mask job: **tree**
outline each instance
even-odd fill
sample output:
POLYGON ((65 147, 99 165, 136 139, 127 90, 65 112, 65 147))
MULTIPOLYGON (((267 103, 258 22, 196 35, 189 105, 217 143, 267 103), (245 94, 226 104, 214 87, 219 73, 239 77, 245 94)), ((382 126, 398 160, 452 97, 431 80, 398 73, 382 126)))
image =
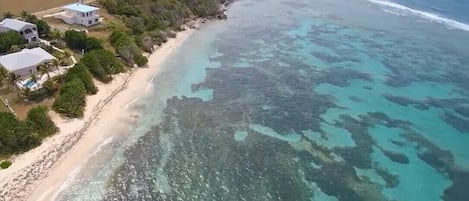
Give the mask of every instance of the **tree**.
POLYGON ((65 38, 64 38, 67 45, 69 47, 73 49, 80 50, 80 51, 85 48, 86 44, 86 41, 87 37, 85 33, 76 31, 74 30, 67 30, 65 33, 65 38))
POLYGON ((64 65, 65 61, 68 60, 71 62, 73 62, 71 58, 73 54, 71 54, 73 53, 67 50, 66 49, 63 53, 63 55, 62 53, 59 59, 60 63, 60 64, 64 65))
POLYGON ((86 90, 84 85, 82 81, 77 77, 76 77, 71 80, 65 83, 60 90, 58 95, 53 104, 53 108, 56 112, 65 116, 73 118, 82 117, 84 112, 84 107, 86 104, 85 96, 86 90))
POLYGON ((136 64, 140 67, 141 67, 147 64, 148 60, 146 57, 140 54, 138 54, 134 56, 134 60, 136 64))
POLYGON ((18 79, 17 75, 14 73, 8 73, 8 82, 9 86, 13 86, 13 88, 16 88, 16 83, 18 79))
POLYGON ((17 45, 21 45, 25 44, 25 41, 22 36, 18 33, 14 31, 8 31, 6 32, 0 32, 0 54, 6 53, 10 50, 12 46, 17 45))
POLYGON ((8 75, 8 71, 0 64, 0 87, 3 87, 4 82, 2 81, 6 80, 6 79, 8 75))
POLYGON ((87 93, 90 94, 96 94, 98 90, 94 83, 93 78, 92 80, 92 75, 87 68, 83 63, 77 63, 73 68, 69 69, 65 78, 67 82, 77 78, 81 80, 85 87, 87 93))
POLYGON ((27 11, 23 10, 20 12, 20 15, 22 19, 23 20, 27 20, 30 15, 27 11))
POLYGON ((109 74, 109 73, 101 64, 96 53, 97 52, 89 52, 84 55, 80 61, 80 63, 84 64, 93 75, 94 77, 102 82, 107 83, 111 81, 112 79, 109 74))
POLYGON ((96 49, 101 49, 103 48, 100 40, 93 37, 87 37, 85 33, 73 30, 69 30, 65 32, 65 39, 67 46, 68 46, 73 49, 81 51, 81 50, 85 50, 87 52, 96 49))
POLYGON ((55 39, 58 40, 62 38, 62 34, 58 29, 54 28, 51 32, 50 30, 49 36, 51 39, 55 39))
POLYGON ((84 49, 87 51, 90 51, 98 49, 103 49, 101 42, 99 39, 92 37, 88 37, 86 40, 86 44, 84 49))
POLYGON ((32 132, 32 129, 23 122, 18 120, 12 113, 0 112, 0 125, 2 132, 0 132, 0 156, 8 156, 26 151, 30 149, 39 145, 40 143, 40 138, 32 132))
POLYGON ((46 64, 42 64, 37 67, 39 72, 41 72, 41 74, 47 74, 48 80, 50 79, 49 66, 46 64))
POLYGON ((25 121, 27 125, 31 128, 36 132, 42 137, 46 137, 51 135, 55 133, 58 129, 55 124, 50 118, 47 113, 48 111, 47 107, 43 106, 39 106, 33 108, 28 111, 27 116, 25 121))
POLYGON ((37 27, 39 36, 46 38, 50 37, 49 36, 50 30, 51 29, 50 27, 45 21, 38 18, 35 15, 24 13, 25 15, 24 20, 31 23, 35 24, 37 27))

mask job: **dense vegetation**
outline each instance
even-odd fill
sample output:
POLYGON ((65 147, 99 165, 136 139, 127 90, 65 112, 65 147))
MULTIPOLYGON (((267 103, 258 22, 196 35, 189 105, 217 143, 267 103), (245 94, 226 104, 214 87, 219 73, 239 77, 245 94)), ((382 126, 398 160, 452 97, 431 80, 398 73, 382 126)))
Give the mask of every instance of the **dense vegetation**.
MULTIPOLYGON (((114 47, 115 51, 126 64, 130 65, 145 66, 148 61, 143 52, 152 52, 154 46, 166 42, 167 38, 176 36, 174 30, 179 30, 184 23, 195 17, 208 17, 220 14, 219 5, 226 0, 102 0, 101 4, 112 14, 118 18, 109 39, 110 44, 114 47)), ((85 53, 79 62, 64 75, 52 78, 44 84, 46 88, 42 92, 52 95, 57 92, 52 108, 63 116, 74 118, 83 116, 86 103, 86 95, 96 94, 98 90, 94 84, 93 77, 104 83, 111 82, 113 74, 117 74, 126 70, 121 60, 117 59, 113 52, 104 49, 101 41, 93 37, 89 37, 83 32, 69 30, 63 35, 57 30, 52 30, 46 22, 24 11, 20 14, 23 20, 37 25, 40 38, 60 40, 70 48, 79 52, 84 51, 85 53)), ((47 114, 47 107, 40 106, 31 109, 24 121, 17 119, 12 113, 0 112, 0 157, 6 157, 27 151, 39 145, 42 139, 55 133, 59 130, 47 114)), ((24 40, 16 31, 0 33, 0 54, 18 50, 26 45, 24 40)), ((0 66, 0 83, 3 84, 4 79, 14 80, 0 66)), ((2 169, 7 168, 11 165, 11 161, 2 161, 0 165, 2 169)), ((10 13, 6 13, 4 17, 14 18, 10 13)), ((48 65, 42 69, 48 74, 48 65)), ((113 24, 109 22, 108 29, 113 24)), ((21 93, 31 93, 29 90, 21 93)))
POLYGON ((9 52, 12 47, 13 46, 17 46, 25 44, 25 41, 22 36, 18 33, 14 31, 9 31, 7 32, 0 32, 0 54, 3 54, 9 52))
POLYGON ((24 152, 29 150, 39 145, 42 139, 56 132, 57 128, 51 120, 47 114, 47 108, 43 107, 37 107, 31 109, 28 113, 27 117, 25 121, 18 120, 12 113, 0 112, 0 126, 2 129, 0 133, 0 156, 7 157, 11 155, 24 152))
POLYGON ((112 79, 112 75, 115 74, 120 73, 124 71, 124 66, 117 59, 113 53, 107 50, 103 49, 99 49, 86 53, 80 61, 84 65, 85 65, 95 78, 105 83, 109 83, 112 79))
POLYGON ((25 123, 31 128, 41 137, 46 137, 51 135, 57 132, 58 130, 54 123, 47 114, 48 109, 44 106, 40 106, 33 108, 28 111, 25 123))
POLYGON ((112 81, 112 75, 122 72, 125 70, 123 65, 116 58, 112 52, 104 49, 95 49, 85 54, 78 64, 69 70, 65 76, 65 82, 61 87, 56 97, 53 107, 53 110, 67 117, 73 118, 82 117, 84 113, 84 108, 86 105, 86 94, 97 94, 97 89, 93 81, 92 76, 101 81, 106 83, 112 81))
POLYGON ((72 49, 80 51, 84 50, 86 52, 91 51, 97 49, 101 49, 103 48, 100 41, 97 39, 93 37, 89 37, 83 32, 73 30, 69 30, 65 32, 65 36, 64 38, 67 45, 69 47, 72 49))
POLYGON ((125 33, 120 31, 114 31, 110 37, 110 41, 112 45, 115 49, 116 51, 122 58, 125 61, 129 64, 137 64, 138 66, 142 66, 146 65, 148 61, 146 57, 142 55, 142 51, 137 45, 132 37, 125 33))
POLYGON ((153 46, 166 42, 167 38, 174 35, 173 30, 177 30, 187 21, 194 17, 208 17, 218 15, 221 13, 219 8, 220 4, 225 2, 225 0, 134 0, 102 0, 101 3, 110 13, 116 16, 123 21, 128 31, 118 29, 111 37, 111 43, 118 53, 127 63, 140 65, 146 63, 144 58, 140 56, 136 47, 143 49, 144 51, 151 52, 153 46))

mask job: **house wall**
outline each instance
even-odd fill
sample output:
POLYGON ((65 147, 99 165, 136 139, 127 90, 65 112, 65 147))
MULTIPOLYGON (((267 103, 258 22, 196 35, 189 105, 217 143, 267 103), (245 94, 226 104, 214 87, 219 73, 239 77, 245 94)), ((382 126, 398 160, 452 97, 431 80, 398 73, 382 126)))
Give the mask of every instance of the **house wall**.
MULTIPOLYGON (((38 42, 39 40, 38 32, 37 27, 36 25, 27 25, 21 30, 23 33, 22 35, 28 43, 38 42), (32 32, 27 33, 25 33, 29 31, 28 30, 32 32)), ((20 33, 21 35, 21 32, 20 33)))
POLYGON ((14 71, 11 73, 15 73, 19 80, 23 80, 29 78, 32 74, 33 72, 33 74, 37 73, 37 66, 31 66, 26 68, 25 68, 14 71))
POLYGON ((0 28, 0 32, 12 31, 16 31, 17 32, 29 43, 35 42, 38 41, 39 37, 38 36, 37 26, 35 25, 26 25, 21 31, 11 30, 7 28, 1 27, 0 28), (30 30, 32 31, 28 33, 24 33, 28 30, 30 30))
POLYGON ((80 12, 71 10, 66 10, 65 14, 66 13, 67 16, 65 20, 65 17, 62 17, 62 18, 66 23, 71 24, 79 24, 85 26, 91 26, 99 23, 99 13, 98 11, 94 11, 85 13, 80 12))

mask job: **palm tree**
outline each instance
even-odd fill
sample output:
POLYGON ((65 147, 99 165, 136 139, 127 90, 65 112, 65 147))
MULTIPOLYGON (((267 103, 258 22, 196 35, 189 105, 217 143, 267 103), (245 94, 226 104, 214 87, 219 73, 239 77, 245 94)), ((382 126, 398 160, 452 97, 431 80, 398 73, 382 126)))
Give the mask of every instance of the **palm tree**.
POLYGON ((49 79, 50 79, 49 68, 50 67, 46 64, 42 64, 37 67, 39 72, 41 72, 43 74, 47 74, 48 78, 49 79))
POLYGON ((9 85, 15 87, 16 89, 16 83, 18 79, 18 76, 14 73, 8 73, 8 77, 9 85))
POLYGON ((61 58, 61 62, 65 61, 65 59, 67 59, 71 60, 71 56, 73 55, 70 51, 66 50, 64 51, 62 56, 64 57, 61 58))
POLYGON ((60 69, 60 63, 62 62, 57 59, 55 59, 51 61, 50 65, 56 68, 57 70, 58 75, 59 77, 61 76, 60 69))
POLYGON ((3 85, 3 81, 7 78, 8 74, 8 72, 0 63, 0 87, 4 86, 3 85))

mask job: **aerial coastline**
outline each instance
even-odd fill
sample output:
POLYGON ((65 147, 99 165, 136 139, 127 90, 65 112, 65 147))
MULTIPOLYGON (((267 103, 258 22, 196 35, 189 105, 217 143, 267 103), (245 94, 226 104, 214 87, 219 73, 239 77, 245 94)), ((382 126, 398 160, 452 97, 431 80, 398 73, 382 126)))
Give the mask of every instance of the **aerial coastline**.
MULTIPOLYGON (((131 69, 127 72, 115 74, 109 83, 94 81, 98 92, 93 95, 86 96, 86 105, 83 110, 83 116, 79 118, 69 118, 52 111, 47 112, 57 127, 59 132, 43 140, 41 145, 24 153, 11 156, 8 161, 13 163, 0 171, 0 200, 53 200, 70 173, 77 167, 84 163, 98 148, 102 144, 107 142, 120 133, 112 131, 124 131, 129 127, 121 122, 131 123, 137 115, 128 108, 139 97, 144 96, 153 78, 160 70, 162 63, 175 52, 180 45, 186 41, 201 24, 208 22, 207 18, 192 18, 180 27, 175 34, 159 45, 155 44, 151 52, 147 56, 145 67, 131 69)), ((51 8, 46 10, 37 12, 33 15, 40 17, 53 14, 61 8, 51 8)), ((9 12, 3 15, 10 15, 9 12)), ((135 60, 140 67, 141 65, 135 60)))
MULTIPOLYGON (((107 138, 118 132, 104 132, 116 129, 125 129, 125 125, 115 127, 123 119, 131 121, 133 114, 129 112, 125 106, 132 102, 136 98, 144 95, 145 89, 152 78, 159 72, 161 64, 176 51, 178 46, 188 39, 196 29, 187 29, 178 33, 175 38, 170 39, 149 56, 148 68, 142 68, 116 76, 111 84, 98 84, 99 92, 95 95, 87 97, 87 104, 84 117, 80 119, 65 119, 57 115, 52 116, 53 120, 59 128, 60 132, 45 140, 40 146, 13 159, 13 164, 7 169, 0 171, 0 178, 1 194, 5 200, 24 200, 28 197, 32 200, 49 200, 73 168, 85 159, 107 138)), ((200 24, 197 20, 196 27, 200 24)))

